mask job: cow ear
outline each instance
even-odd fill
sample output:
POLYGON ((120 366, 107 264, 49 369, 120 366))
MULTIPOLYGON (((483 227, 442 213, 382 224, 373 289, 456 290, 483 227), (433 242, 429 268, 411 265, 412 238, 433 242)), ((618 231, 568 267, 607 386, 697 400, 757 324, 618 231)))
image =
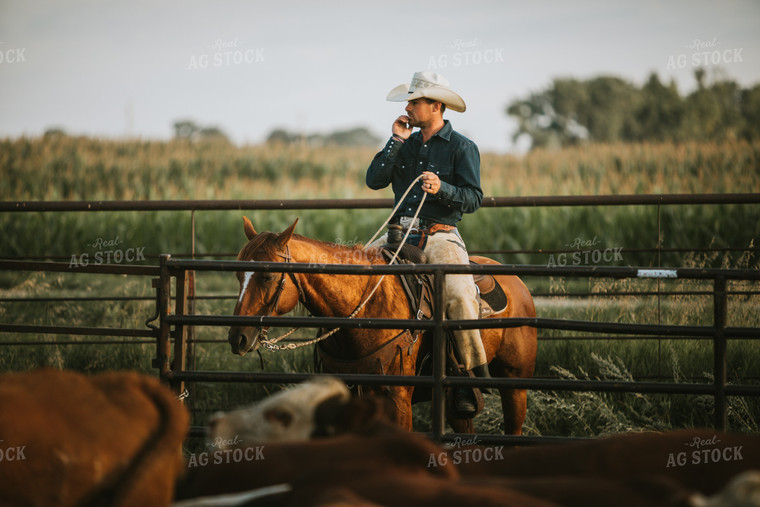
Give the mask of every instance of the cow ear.
POLYGON ((290 240, 292 236, 296 226, 298 222, 298 218, 296 218, 292 225, 288 227, 288 228, 278 235, 277 242, 280 248, 283 249, 287 244, 290 240))
POLYGON ((248 218, 244 216, 243 218, 244 222, 244 231, 246 235, 249 240, 252 240, 257 234, 251 222, 248 218))
POLYGON ((281 408, 271 408, 264 413, 264 419, 271 423, 276 423, 285 428, 287 428, 292 423, 293 419, 293 414, 281 408))

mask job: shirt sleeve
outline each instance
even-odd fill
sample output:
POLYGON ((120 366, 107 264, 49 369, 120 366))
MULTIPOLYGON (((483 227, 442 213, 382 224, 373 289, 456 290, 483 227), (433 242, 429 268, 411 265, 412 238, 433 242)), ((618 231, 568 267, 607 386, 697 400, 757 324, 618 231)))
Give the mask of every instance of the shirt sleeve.
POLYGON ((463 213, 472 213, 478 210, 481 206, 483 198, 483 192, 480 185, 480 158, 479 151, 476 145, 470 142, 459 150, 454 157, 454 176, 452 183, 441 181, 441 187, 435 195, 442 203, 463 213))
POLYGON ((368 187, 374 190, 385 188, 391 183, 392 179, 393 167, 399 152, 404 142, 391 137, 382 151, 378 152, 372 161, 367 171, 366 178, 366 183, 368 187))

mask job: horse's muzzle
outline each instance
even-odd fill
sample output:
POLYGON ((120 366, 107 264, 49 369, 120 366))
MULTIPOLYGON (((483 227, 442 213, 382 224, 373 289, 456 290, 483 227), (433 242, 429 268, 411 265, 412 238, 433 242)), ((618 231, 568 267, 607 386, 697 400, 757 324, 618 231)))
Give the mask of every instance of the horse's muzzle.
POLYGON ((260 343, 258 339, 261 330, 251 327, 231 327, 228 334, 228 341, 231 347, 231 353, 243 356, 247 353, 256 349, 260 343))

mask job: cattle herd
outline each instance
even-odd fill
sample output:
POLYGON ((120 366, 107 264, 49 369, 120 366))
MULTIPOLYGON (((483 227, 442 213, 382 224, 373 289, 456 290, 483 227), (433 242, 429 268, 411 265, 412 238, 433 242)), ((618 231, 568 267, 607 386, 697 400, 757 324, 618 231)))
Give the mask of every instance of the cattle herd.
POLYGON ((543 506, 653 506, 732 507, 760 505, 760 436, 701 430, 623 434, 568 443, 522 447, 479 445, 476 439, 439 444, 420 434, 397 429, 385 416, 389 409, 383 398, 354 398, 340 380, 320 376, 236 411, 216 414, 209 422, 204 452, 183 451, 189 431, 189 416, 176 395, 153 378, 125 371, 87 376, 72 372, 44 369, 0 376, 0 506, 135 506, 139 507, 262 506, 376 507, 381 506, 543 506))

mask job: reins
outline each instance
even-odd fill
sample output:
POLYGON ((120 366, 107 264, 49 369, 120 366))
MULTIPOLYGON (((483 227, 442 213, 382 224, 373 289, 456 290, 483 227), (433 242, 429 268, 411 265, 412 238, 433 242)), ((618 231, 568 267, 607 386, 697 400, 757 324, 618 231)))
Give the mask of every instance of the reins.
MULTIPOLYGON (((293 328, 277 338, 267 339, 267 328, 262 328, 260 335, 264 337, 259 340, 264 346, 271 350, 290 350, 315 344, 324 340, 337 332, 341 327, 337 327, 313 339, 297 343, 290 343, 278 346, 278 342, 283 340, 295 332, 299 328, 293 328)), ((367 244, 371 244, 390 221, 410 191, 423 175, 418 175, 410 184, 392 211, 389 216, 367 244)), ((367 296, 347 318, 353 318, 363 309, 379 287, 386 275, 384 273, 367 296)), ((408 228, 388 264, 393 264, 406 241, 412 229, 408 228)), ((272 310, 276 310, 276 305, 279 300, 280 295, 284 288, 285 276, 284 272, 281 281, 273 300, 272 310)), ((422 198, 415 212, 412 222, 416 221, 426 198, 427 193, 423 192, 422 198)), ((303 303, 304 293, 295 276, 291 274, 294 282, 299 291, 299 300, 303 303)), ((287 255, 281 255, 289 262, 293 261, 288 250, 287 255)))

